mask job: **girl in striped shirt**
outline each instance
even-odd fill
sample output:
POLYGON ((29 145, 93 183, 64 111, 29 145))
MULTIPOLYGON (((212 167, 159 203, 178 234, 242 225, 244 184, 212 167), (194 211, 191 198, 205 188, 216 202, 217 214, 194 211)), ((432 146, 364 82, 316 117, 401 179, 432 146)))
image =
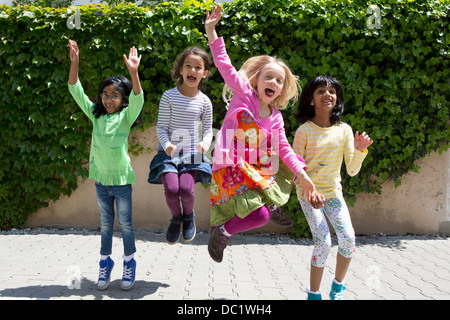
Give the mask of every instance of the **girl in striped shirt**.
POLYGON ((174 64, 172 71, 172 76, 178 86, 164 92, 160 102, 157 126, 157 133, 159 141, 158 152, 151 162, 148 182, 152 184, 163 184, 167 204, 172 215, 171 221, 166 236, 166 241, 170 244, 175 244, 178 240, 182 229, 182 237, 187 243, 193 240, 196 233, 195 218, 193 209, 194 203, 194 184, 198 182, 209 184, 211 180, 211 168, 210 161, 203 155, 208 151, 212 138, 212 105, 210 99, 198 89, 209 72, 212 63, 208 54, 199 47, 190 47, 180 54, 174 64), (201 140, 199 136, 199 128, 201 124, 201 140))
POLYGON ((326 197, 323 209, 315 209, 302 195, 301 185, 297 185, 297 196, 312 232, 315 244, 311 262, 310 281, 310 286, 307 290, 309 300, 322 299, 319 289, 325 263, 331 247, 331 239, 325 216, 326 215, 336 231, 339 245, 335 275, 330 294, 331 299, 342 299, 343 283, 355 246, 355 235, 348 209, 342 194, 340 170, 343 158, 349 175, 354 176, 359 172, 362 163, 367 154, 367 149, 373 142, 365 132, 361 134, 356 132, 354 138, 350 125, 340 122, 339 117, 343 112, 344 106, 344 96, 340 83, 332 77, 320 75, 310 80, 303 89, 299 102, 298 113, 294 115, 301 125, 296 132, 293 147, 294 151, 303 157, 308 167, 306 171, 320 193, 326 197))

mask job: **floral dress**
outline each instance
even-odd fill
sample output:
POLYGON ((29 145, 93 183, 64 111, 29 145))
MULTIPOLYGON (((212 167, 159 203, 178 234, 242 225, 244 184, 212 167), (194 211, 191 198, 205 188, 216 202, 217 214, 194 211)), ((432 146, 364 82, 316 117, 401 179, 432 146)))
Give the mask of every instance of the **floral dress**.
POLYGON ((271 142, 271 132, 258 126, 249 113, 242 111, 237 114, 238 127, 234 136, 234 147, 235 161, 238 150, 245 152, 245 161, 241 160, 236 162, 234 166, 229 166, 213 171, 210 188, 211 202, 211 225, 217 225, 225 222, 237 215, 242 219, 253 211, 265 205, 275 204, 281 206, 288 201, 291 191, 294 175, 279 159, 271 142), (265 141, 264 148, 253 148, 261 145, 261 141, 265 141))

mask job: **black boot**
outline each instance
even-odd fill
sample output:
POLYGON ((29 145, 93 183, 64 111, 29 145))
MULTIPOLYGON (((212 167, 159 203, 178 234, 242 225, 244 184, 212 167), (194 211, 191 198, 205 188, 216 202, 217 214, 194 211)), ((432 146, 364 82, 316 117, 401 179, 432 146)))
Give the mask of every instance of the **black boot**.
POLYGON ((167 243, 171 244, 175 244, 178 240, 180 236, 180 234, 181 226, 183 222, 182 216, 180 213, 180 215, 172 217, 171 222, 167 231, 166 235, 166 239, 167 243))
POLYGON ((185 242, 190 242, 195 239, 196 233, 196 228, 194 211, 190 214, 183 214, 183 235, 182 235, 185 242))

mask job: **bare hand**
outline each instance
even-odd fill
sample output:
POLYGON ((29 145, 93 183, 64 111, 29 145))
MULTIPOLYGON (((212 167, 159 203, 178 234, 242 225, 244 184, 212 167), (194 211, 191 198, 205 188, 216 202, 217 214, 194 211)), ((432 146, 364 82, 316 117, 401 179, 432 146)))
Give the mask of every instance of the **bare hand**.
POLYGON ((325 197, 316 190, 315 189, 311 195, 311 200, 310 202, 314 209, 319 209, 323 207, 324 207, 325 197))
POLYGON ((133 46, 134 47, 130 48, 129 56, 127 59, 127 57, 124 53, 123 57, 126 65, 131 75, 132 72, 137 72, 140 62, 142 56, 140 54, 138 57, 138 52, 136 48, 133 46))
POLYGON ((366 132, 364 132, 360 135, 358 131, 356 131, 354 140, 354 144, 355 148, 362 152, 363 151, 369 147, 373 142, 374 141, 370 139, 369 135, 366 134, 366 132))
POLYGON ((165 152, 168 156, 172 156, 175 152, 177 148, 177 146, 172 144, 170 146, 166 148, 165 152))
POLYGON ((79 49, 77 43, 74 41, 69 39, 69 43, 68 45, 70 54, 70 58, 71 62, 78 63, 79 61, 79 49))
POLYGON ((205 154, 208 150, 209 149, 206 143, 204 142, 199 142, 196 146, 196 148, 200 153, 205 154))
POLYGON ((222 7, 219 5, 215 6, 214 5, 211 12, 211 14, 207 8, 207 16, 205 22, 205 28, 208 32, 208 30, 213 30, 217 24, 219 22, 222 15, 222 7))
POLYGON ((307 198, 307 201, 310 203, 315 190, 315 185, 303 169, 297 174, 297 178, 299 182, 302 187, 302 196, 307 198))

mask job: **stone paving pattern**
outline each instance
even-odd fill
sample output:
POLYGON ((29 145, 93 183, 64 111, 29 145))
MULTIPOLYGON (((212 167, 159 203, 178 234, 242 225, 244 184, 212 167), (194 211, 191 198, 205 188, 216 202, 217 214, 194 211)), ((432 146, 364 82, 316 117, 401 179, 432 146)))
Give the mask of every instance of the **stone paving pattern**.
MULTIPOLYGON (((97 300, 138 299, 161 300, 213 300, 218 299, 241 300, 306 300, 305 288, 309 283, 309 263, 314 243, 309 239, 292 239, 284 235, 264 234, 235 235, 226 250, 223 262, 219 264, 211 260, 207 252, 208 234, 200 231, 192 243, 166 244, 164 232, 153 232, 142 230, 136 232, 136 248, 137 273, 135 287, 129 291, 121 291, 120 286, 122 271, 122 257, 123 247, 119 231, 114 234, 112 259, 115 263, 110 287, 105 291, 96 290, 100 240, 99 232, 83 230, 38 229, 34 230, 0 233, 0 299, 68 299, 97 300)), ((450 238, 443 236, 377 236, 358 236, 356 252, 347 275, 345 296, 346 300, 450 300, 450 238)), ((327 300, 335 265, 337 243, 334 237, 333 247, 327 262, 322 283, 322 296, 327 300)))

